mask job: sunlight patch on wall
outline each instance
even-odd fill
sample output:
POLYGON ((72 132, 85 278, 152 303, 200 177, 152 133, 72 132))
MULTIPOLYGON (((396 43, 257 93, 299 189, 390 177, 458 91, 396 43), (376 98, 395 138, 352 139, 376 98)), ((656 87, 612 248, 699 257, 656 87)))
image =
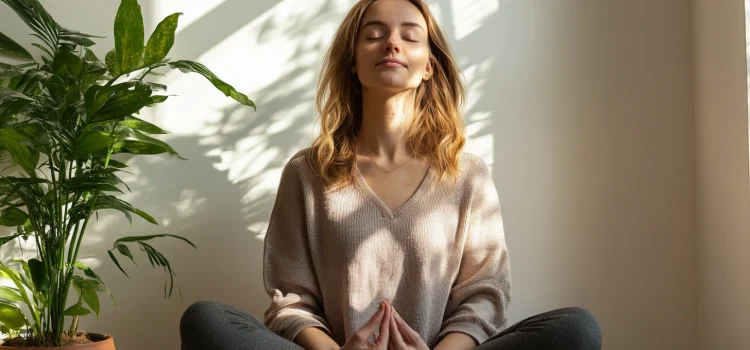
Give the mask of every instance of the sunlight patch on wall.
POLYGON ((471 1, 461 0, 452 0, 451 5, 453 18, 453 22, 455 26, 455 39, 460 40, 466 37, 481 27, 483 21, 494 14, 499 8, 499 0, 475 0, 471 1))
POLYGON ((482 98, 485 91, 485 85, 496 57, 492 56, 478 63, 465 68, 462 71, 467 88, 467 98, 464 118, 466 126, 466 133, 467 139, 466 150, 481 157, 488 165, 491 169, 494 159, 494 134, 492 131, 492 111, 484 110, 479 110, 479 102, 482 98))

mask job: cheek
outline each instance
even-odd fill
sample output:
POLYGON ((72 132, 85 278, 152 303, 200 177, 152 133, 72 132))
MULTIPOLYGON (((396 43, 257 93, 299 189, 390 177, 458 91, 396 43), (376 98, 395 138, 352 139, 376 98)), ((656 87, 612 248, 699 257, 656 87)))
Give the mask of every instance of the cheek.
POLYGON ((425 70, 427 63, 429 59, 429 50, 427 47, 421 48, 415 48, 409 51, 408 58, 410 63, 419 70, 425 70))

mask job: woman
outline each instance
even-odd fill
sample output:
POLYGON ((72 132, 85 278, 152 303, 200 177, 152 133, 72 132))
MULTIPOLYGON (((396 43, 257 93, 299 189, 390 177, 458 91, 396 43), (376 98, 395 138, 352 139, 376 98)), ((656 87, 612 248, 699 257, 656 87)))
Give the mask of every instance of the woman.
POLYGON ((285 166, 265 240, 264 257, 264 281, 272 302, 265 314, 264 323, 228 305, 210 301, 196 303, 186 310, 181 323, 183 349, 503 349, 600 349, 602 341, 598 323, 588 311, 574 307, 555 310, 531 317, 507 328, 506 310, 511 296, 510 266, 497 193, 486 164, 478 157, 463 151, 465 140, 459 108, 465 93, 447 42, 427 6, 420 0, 362 0, 348 13, 335 36, 323 68, 318 93, 317 108, 321 118, 321 133, 312 146, 297 153, 285 166))

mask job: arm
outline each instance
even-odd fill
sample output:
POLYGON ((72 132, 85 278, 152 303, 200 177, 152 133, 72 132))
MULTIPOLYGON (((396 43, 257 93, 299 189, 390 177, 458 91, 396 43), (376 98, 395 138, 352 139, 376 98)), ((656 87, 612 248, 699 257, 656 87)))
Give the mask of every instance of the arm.
MULTIPOLYGON (((446 313, 439 338, 445 337, 451 333, 460 333, 470 336, 477 344, 481 344, 492 335, 505 328, 507 322, 505 311, 510 301, 511 286, 509 253, 506 244, 498 195, 487 166, 481 159, 477 159, 470 170, 476 174, 472 188, 471 200, 465 220, 464 245, 461 262, 456 280, 450 292, 446 313)), ((445 338, 441 341, 453 342, 456 336, 451 335, 451 339, 445 338)))
POLYGON ((324 331, 315 327, 309 327, 302 330, 295 339, 294 342, 307 350, 336 350, 340 349, 339 345, 324 331))
MULTIPOLYGON (((290 161, 283 170, 278 192, 269 222, 264 244, 264 258, 263 275, 266 291, 273 300, 265 313, 264 324, 273 332, 293 342, 302 330, 311 327, 331 337, 331 333, 322 308, 322 299, 317 277, 313 268, 307 233, 307 215, 303 182, 294 163, 290 161)), ((308 338, 304 336, 298 341, 304 341, 308 338)))
POLYGON ((434 350, 468 350, 473 349, 478 345, 476 341, 471 337, 463 333, 450 333, 442 339, 434 350))

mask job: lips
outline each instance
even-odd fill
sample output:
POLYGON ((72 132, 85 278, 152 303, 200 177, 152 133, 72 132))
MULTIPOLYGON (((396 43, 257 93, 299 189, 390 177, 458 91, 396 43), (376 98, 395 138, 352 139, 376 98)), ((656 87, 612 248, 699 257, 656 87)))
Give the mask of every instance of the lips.
POLYGON ((402 61, 395 58, 385 58, 380 61, 379 61, 377 65, 396 66, 401 66, 406 67, 406 64, 402 61))

